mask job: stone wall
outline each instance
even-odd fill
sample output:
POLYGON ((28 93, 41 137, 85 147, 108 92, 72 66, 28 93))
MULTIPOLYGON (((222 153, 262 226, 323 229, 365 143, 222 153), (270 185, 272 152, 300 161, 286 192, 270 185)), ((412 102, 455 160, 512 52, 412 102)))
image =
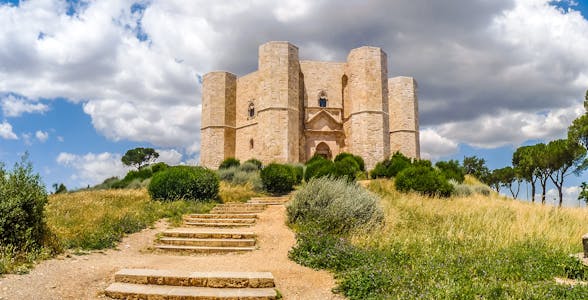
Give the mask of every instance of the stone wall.
POLYGON ((399 151, 409 157, 420 158, 419 126, 418 115, 417 82, 411 77, 395 77, 388 80, 389 97, 390 135, 390 147, 392 153, 399 151))
POLYGON ((259 100, 261 96, 259 90, 259 77, 258 72, 254 72, 237 79, 236 114, 236 144, 235 157, 242 161, 252 158, 259 158, 263 152, 261 145, 261 141, 258 136, 258 119, 257 115, 259 108, 259 100), (256 114, 252 117, 249 116, 249 103, 253 103, 256 114))

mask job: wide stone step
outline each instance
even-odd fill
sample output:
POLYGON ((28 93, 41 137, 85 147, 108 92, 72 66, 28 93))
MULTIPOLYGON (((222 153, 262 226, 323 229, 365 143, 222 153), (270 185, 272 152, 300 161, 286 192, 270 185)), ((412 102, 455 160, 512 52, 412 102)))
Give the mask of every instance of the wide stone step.
POLYGON ((225 214, 243 214, 260 213, 264 211, 264 209, 262 209, 255 207, 224 207, 218 208, 214 207, 210 212, 212 214, 224 213, 225 214))
POLYGON ((154 246, 156 249, 161 250, 172 252, 197 253, 208 253, 206 254, 215 253, 241 252, 246 252, 255 250, 255 247, 217 247, 195 246, 169 245, 159 244, 154 246))
POLYGON ((165 237, 191 238, 200 239, 251 239, 255 238, 256 234, 252 232, 232 231, 203 231, 181 230, 170 230, 162 232, 162 236, 165 237))
POLYGON ((243 219, 229 218, 184 218, 185 223, 186 222, 199 223, 244 223, 251 224, 255 223, 256 219, 248 218, 243 219))
POLYGON ((201 246, 214 247, 251 247, 255 246, 255 239, 218 239, 206 238, 204 239, 186 238, 169 237, 159 238, 158 242, 162 244, 173 245, 201 246))
POLYGON ((287 203, 288 202, 264 202, 264 204, 269 205, 283 205, 287 203))
POLYGON ((290 197, 253 197, 248 200, 248 203, 260 203, 262 204, 268 202, 288 202, 290 199, 290 197))
POLYGON ((105 291, 106 296, 117 299, 172 299, 176 300, 185 299, 195 300, 228 299, 251 300, 272 299, 276 299, 277 295, 276 291, 272 288, 235 288, 231 289, 223 288, 193 287, 158 285, 151 285, 124 283, 115 282, 108 287, 105 291))
POLYGON ((252 203, 234 202, 228 202, 230 203, 225 203, 216 205, 215 207, 254 207, 265 208, 265 205, 261 203, 252 203))
POLYGON ((115 274, 115 281, 118 282, 138 284, 149 284, 179 286, 191 286, 221 288, 270 288, 275 286, 273 275, 269 272, 198 272, 167 270, 141 269, 122 269, 115 274))
POLYGON ((189 218, 207 218, 212 219, 219 218, 223 218, 244 219, 255 219, 257 218, 257 214, 250 213, 246 213, 244 214, 221 214, 223 215, 215 214, 189 214, 184 216, 184 219, 189 218))
POLYGON ((251 223, 214 223, 194 222, 183 222, 184 226, 195 227, 217 227, 221 228, 240 227, 248 227, 254 225, 251 223))

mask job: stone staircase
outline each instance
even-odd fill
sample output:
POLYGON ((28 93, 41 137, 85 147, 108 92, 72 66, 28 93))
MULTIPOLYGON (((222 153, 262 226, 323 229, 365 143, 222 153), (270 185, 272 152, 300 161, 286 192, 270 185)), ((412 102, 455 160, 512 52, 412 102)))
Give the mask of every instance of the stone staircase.
POLYGON ((276 205, 282 205, 286 204, 289 200, 291 196, 284 196, 280 197, 254 197, 247 201, 247 203, 254 204, 276 205))
POLYGON ((249 232, 230 230, 208 230, 188 228, 177 228, 162 232, 155 245, 155 249, 168 252, 191 253, 202 253, 206 254, 217 253, 242 252, 252 251, 256 249, 255 233, 249 232))
POLYGON ((138 269, 122 269, 115 274, 115 282, 104 291, 106 296, 117 299, 180 299, 201 300, 224 299, 244 299, 248 300, 277 299, 277 293, 274 288, 275 287, 273 275, 268 272, 186 272, 167 270, 138 269))

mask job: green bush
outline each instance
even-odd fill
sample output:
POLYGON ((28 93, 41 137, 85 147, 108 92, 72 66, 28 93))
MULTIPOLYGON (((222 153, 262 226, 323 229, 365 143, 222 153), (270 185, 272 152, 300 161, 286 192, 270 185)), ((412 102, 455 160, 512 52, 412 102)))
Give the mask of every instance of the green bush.
POLYGON ((412 166, 403 170, 396 176, 395 185, 398 191, 405 192, 414 191, 425 195, 432 196, 439 195, 437 196, 449 197, 453 191, 453 187, 444 177, 440 172, 425 164, 427 163, 423 163, 419 165, 412 166))
POLYGON ((353 156, 349 156, 335 162, 333 168, 333 173, 334 177, 339 178, 345 178, 350 181, 354 181, 358 172, 360 172, 360 168, 357 162, 353 156))
POLYGON ((492 190, 487 186, 485 185, 474 185, 474 191, 479 194, 486 196, 490 196, 492 190))
POLYGON ((360 171, 365 171, 365 163, 362 157, 357 155, 354 155, 350 153, 344 152, 342 152, 335 157, 334 161, 335 163, 349 157, 355 160, 357 163, 359 167, 360 171))
POLYGON ((265 190, 273 194, 284 194, 292 191, 294 186, 296 182, 296 179, 293 168, 287 165, 272 163, 267 166, 261 170, 260 175, 263 185, 265 190))
POLYGON ((255 172, 261 169, 260 168, 257 164, 249 161, 247 161, 245 162, 238 167, 239 171, 248 172, 255 172))
POLYGON ((361 227, 370 227, 383 221, 383 211, 378 205, 378 197, 356 184, 347 182, 345 179, 336 179, 325 177, 312 179, 297 192, 287 209, 289 223, 304 225, 311 224, 322 232, 339 233, 345 233, 361 227))
POLYGON ((234 177, 236 172, 238 172, 238 167, 229 167, 231 168, 218 169, 216 172, 220 180, 231 183, 234 177))
POLYGON ((293 170, 295 177, 295 184, 300 184, 302 181, 304 177, 304 168, 305 166, 301 164, 293 164, 289 166, 293 169, 293 170))
POLYGON ((240 162, 238 159, 230 157, 230 158, 225 159, 223 162, 222 161, 218 168, 221 169, 227 169, 233 167, 238 167, 240 166, 240 162))
POLYGON ((465 173, 464 169, 460 166, 459 161, 455 160, 451 160, 449 161, 438 161, 435 165, 448 180, 453 179, 459 183, 463 183, 465 179, 465 173))
POLYGON ((458 182, 454 179, 449 179, 448 181, 453 187, 453 192, 452 194, 459 197, 468 197, 475 193, 475 192, 472 186, 464 184, 462 184, 458 182))
POLYGON ((159 162, 154 164, 149 165, 149 167, 151 170, 153 174, 154 174, 161 171, 166 170, 170 166, 163 162, 159 162))
POLYGON ((250 163, 256 165, 258 170, 261 170, 263 166, 262 162, 260 160, 253 158, 250 159, 244 162, 246 163, 250 163))
POLYGON ((321 155, 317 154, 316 154, 304 164, 309 165, 318 161, 323 161, 327 160, 326 158, 321 155))
POLYGON ((152 178, 148 188, 149 193, 152 199, 167 201, 171 201, 180 199, 189 200, 209 200, 217 198, 219 189, 219 180, 216 174, 212 171, 201 167, 179 166, 174 166, 156 174, 152 178))
POLYGON ((305 173, 304 174, 304 179, 308 182, 312 178, 317 178, 331 175, 334 171, 334 164, 332 161, 324 159, 315 159, 312 163, 307 164, 305 173))
POLYGON ((407 168, 411 166, 411 160, 399 152, 397 152, 392 155, 392 157, 376 164, 375 168, 370 173, 371 178, 391 178, 396 177, 398 173, 407 168))
POLYGON ((44 218, 44 208, 47 202, 47 194, 38 174, 33 174, 33 168, 26 155, 22 159, 20 163, 15 164, 14 168, 10 171, 6 171, 1 163, 0 166, 0 248, 11 246, 24 252, 38 249, 43 245, 43 241, 46 234, 46 228, 44 218))

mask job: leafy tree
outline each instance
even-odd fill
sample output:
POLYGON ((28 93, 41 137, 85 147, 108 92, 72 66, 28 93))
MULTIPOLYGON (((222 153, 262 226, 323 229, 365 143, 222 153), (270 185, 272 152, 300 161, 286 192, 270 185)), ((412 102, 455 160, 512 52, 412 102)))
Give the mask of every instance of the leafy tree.
POLYGON ((52 185, 54 189, 54 194, 66 193, 67 191, 67 190, 66 186, 62 183, 59 184, 55 183, 52 185))
POLYGON ((582 164, 586 155, 586 149, 578 143, 573 141, 572 142, 566 139, 561 139, 550 142, 547 146, 548 164, 552 171, 549 175, 550 178, 558 190, 559 202, 559 206, 562 207, 563 197, 563 186, 565 178, 572 172, 577 174, 586 169, 586 166, 582 164))
POLYGON ((453 179, 459 183, 463 183, 465 179, 464 173, 465 175, 464 169, 460 166, 459 161, 455 160, 451 160, 447 161, 438 161, 435 165, 448 180, 453 179))
POLYGON ((582 182, 581 186, 581 190, 578 196, 578 200, 583 200, 588 206, 588 185, 586 182, 582 182))
POLYGON ((484 181, 484 182, 498 193, 500 192, 500 183, 501 183, 499 175, 497 172, 497 170, 492 170, 494 171, 489 172, 484 181))
POLYGON ((508 166, 503 168, 494 170, 493 175, 498 184, 501 186, 508 188, 513 198, 517 198, 520 190, 520 186, 521 178, 514 168, 508 166), (516 189, 514 189, 514 184, 516 181, 516 189))
POLYGON ((533 203, 535 200, 537 176, 537 169, 535 149, 533 146, 524 146, 518 148, 513 154, 512 163, 515 169, 521 178, 530 183, 532 188, 531 199, 533 203))
POLYGON ((469 174, 474 176, 480 180, 487 183, 486 180, 490 173, 489 169, 485 166, 486 161, 482 158, 479 158, 475 156, 469 157, 464 157, 463 162, 463 167, 466 174, 469 174))
POLYGON ((546 197, 546 186, 551 174, 553 173, 552 165, 549 162, 549 156, 547 152, 547 145, 540 143, 533 146, 532 152, 534 157, 533 162, 536 168, 535 173, 542 189, 541 202, 545 205, 546 197))
POLYGON ((143 148, 139 147, 137 148, 128 150, 125 154, 121 159, 123 164, 129 166, 136 166, 138 170, 143 166, 150 163, 159 157, 159 153, 158 153, 152 148, 143 148))

